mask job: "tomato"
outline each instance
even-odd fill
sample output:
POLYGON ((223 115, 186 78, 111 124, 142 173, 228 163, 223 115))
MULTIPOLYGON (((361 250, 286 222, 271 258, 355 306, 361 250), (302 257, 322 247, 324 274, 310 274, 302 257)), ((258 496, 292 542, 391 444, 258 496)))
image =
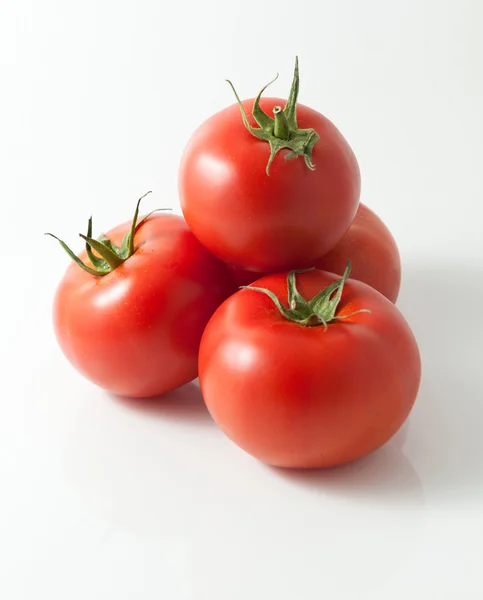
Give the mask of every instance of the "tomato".
POLYGON ((342 275, 349 259, 352 263, 351 278, 363 281, 386 296, 391 301, 395 303, 399 292, 401 280, 401 266, 400 257, 397 245, 391 233, 383 221, 365 205, 360 204, 356 217, 352 225, 339 243, 328 253, 314 263, 316 268, 342 275))
MULTIPOLYGON (((336 246, 324 256, 305 266, 319 269, 342 275, 350 258, 352 264, 351 278, 366 283, 383 294, 390 300, 395 303, 399 292, 401 280, 401 266, 400 257, 397 245, 390 231, 381 219, 365 205, 360 203, 355 219, 347 232, 336 246)), ((247 285, 260 278, 259 274, 235 267, 231 267, 237 286, 247 285)))
MULTIPOLYGON (((57 290, 54 303, 54 323, 56 336, 65 355, 75 368, 87 378, 104 389, 119 395, 135 397, 148 397, 164 393, 197 377, 197 358, 200 339, 204 328, 215 309, 232 291, 224 265, 203 248, 190 231, 182 218, 171 214, 151 215, 137 227, 133 239, 133 254, 104 276, 83 270, 75 262, 69 266, 57 290)), ((117 246, 131 229, 131 223, 125 223, 113 229, 107 236, 117 246)), ((85 263, 88 257, 84 251, 79 258, 85 263)), ((104 270, 109 270, 109 265, 104 264, 104 270)))
POLYGON ((360 194, 360 173, 356 158, 345 138, 330 120, 312 108, 297 103, 298 83, 298 67, 288 102, 280 98, 257 98, 234 104, 213 115, 196 130, 184 151, 179 170, 180 201, 184 216, 191 230, 206 248, 226 262, 249 270, 264 272, 300 267, 309 264, 333 248, 348 229, 356 213, 360 194), (244 116, 254 107, 245 124, 240 113, 244 116))
POLYGON ((218 308, 206 328, 200 345, 199 374, 202 393, 212 417, 229 438, 251 455, 268 464, 285 467, 330 467, 357 459, 375 450, 389 440, 406 420, 414 403, 420 382, 421 368, 418 347, 410 328, 399 310, 385 297, 364 283, 344 277, 339 281, 335 274, 315 270, 289 276, 289 286, 293 294, 288 298, 286 273, 270 275, 256 282, 254 289, 243 289, 233 295, 218 308), (274 301, 281 302, 280 310, 274 301))

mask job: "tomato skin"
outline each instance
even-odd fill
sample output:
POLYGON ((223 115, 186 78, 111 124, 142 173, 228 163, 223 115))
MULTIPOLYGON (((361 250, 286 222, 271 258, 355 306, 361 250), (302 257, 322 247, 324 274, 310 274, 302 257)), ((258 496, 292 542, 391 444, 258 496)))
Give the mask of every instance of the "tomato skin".
MULTIPOLYGON (((134 238, 136 251, 126 262, 104 277, 97 277, 85 272, 73 263, 69 266, 56 292, 54 303, 54 328, 59 343, 65 355, 75 368, 92 382, 115 394, 133 397, 148 397, 164 393, 196 378, 199 342, 205 325, 219 304, 233 291, 225 266, 202 247, 189 230, 181 217, 168 214, 150 216, 138 229, 134 238)), ((117 246, 132 224, 128 222, 110 231, 107 235, 117 246)), ((83 252, 80 256, 84 261, 87 257, 83 252)))
MULTIPOLYGON (((218 308, 204 332, 200 346, 199 373, 203 397, 214 420, 237 445, 261 461, 276 466, 302 468, 330 467, 358 459, 380 447, 392 437, 405 421, 414 403, 420 383, 421 369, 418 347, 406 320, 390 301, 364 283, 349 279, 346 283, 337 315, 349 314, 362 308, 371 310, 328 325, 327 331, 322 327, 302 327, 283 318, 274 304, 266 295, 250 290, 240 290, 218 308)), ((320 270, 297 275, 298 289, 305 298, 310 298, 338 278, 334 275, 320 270)), ((286 274, 275 274, 259 280, 256 285, 270 289, 287 305, 286 274)))
POLYGON ((315 268, 342 275, 350 258, 352 263, 351 278, 362 281, 377 290, 395 304, 399 293, 401 281, 401 263, 398 247, 391 233, 383 221, 365 205, 361 203, 353 223, 346 234, 333 250, 315 262, 315 268))
MULTIPOLYGON (((265 171, 270 152, 268 143, 257 139, 246 130, 242 122, 239 107, 234 104, 215 114, 197 129, 186 147, 179 170, 179 187, 181 207, 189 227, 205 247, 225 262, 253 271, 266 272, 299 267, 311 262, 327 252, 341 239, 355 216, 360 196, 360 175, 358 163, 348 143, 335 126, 325 117, 316 111, 301 104, 297 105, 298 125, 302 128, 314 128, 320 136, 311 155, 316 171, 311 171, 301 157, 285 160, 288 150, 279 151, 272 164, 269 177, 265 171)), ((270 115, 275 105, 284 105, 285 101, 279 98, 262 98, 261 107, 270 115)), ((254 100, 247 100, 242 103, 250 114, 254 100)), ((250 124, 256 124, 249 113, 250 124)))
MULTIPOLYGON (((380 292, 395 304, 399 293, 401 281, 401 264, 399 251, 393 236, 383 221, 370 209, 360 202, 356 216, 348 231, 334 248, 324 256, 315 260, 312 264, 306 263, 305 268, 313 267, 323 270, 342 275, 350 258, 352 265, 351 278, 364 282, 380 292)), ((231 267, 235 281, 238 286, 248 285, 262 275, 235 267, 231 267)))

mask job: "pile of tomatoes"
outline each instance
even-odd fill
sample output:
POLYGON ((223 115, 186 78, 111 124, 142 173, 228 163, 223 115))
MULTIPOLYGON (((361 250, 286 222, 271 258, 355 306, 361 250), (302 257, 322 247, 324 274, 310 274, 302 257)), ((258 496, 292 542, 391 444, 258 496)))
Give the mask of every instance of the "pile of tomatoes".
POLYGON ((268 464, 287 467, 329 467, 363 457, 389 440, 406 420, 417 395, 421 372, 419 348, 407 323, 395 305, 402 276, 398 248, 386 225, 366 206, 360 203, 360 171, 355 155, 338 129, 322 114, 298 103, 299 74, 297 61, 288 99, 262 97, 241 101, 232 85, 237 101, 200 125, 187 145, 179 169, 180 202, 184 217, 156 211, 140 219, 138 201, 133 219, 94 239, 91 219, 84 237, 85 249, 78 256, 59 240, 73 260, 57 289, 54 306, 55 331, 62 350, 76 369, 91 381, 114 394, 140 398, 158 396, 199 377, 203 398, 216 424, 241 448, 268 464))

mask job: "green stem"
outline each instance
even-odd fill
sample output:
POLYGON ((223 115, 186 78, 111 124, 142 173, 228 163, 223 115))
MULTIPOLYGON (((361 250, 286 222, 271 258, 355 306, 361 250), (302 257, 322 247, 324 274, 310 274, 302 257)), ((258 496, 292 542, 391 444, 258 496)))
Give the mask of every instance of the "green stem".
POLYGON ((153 192, 149 191, 142 195, 138 200, 135 211, 131 226, 129 233, 128 244, 128 256, 131 256, 135 252, 134 243, 134 236, 138 225, 137 221, 139 214, 139 209, 141 201, 148 195, 153 192))
POLYGON ((284 140, 290 140, 290 130, 287 118, 285 114, 280 106, 276 106, 273 108, 274 120, 274 136, 279 139, 284 140))
POLYGON ((87 235, 79 234, 81 238, 85 240, 86 244, 86 253, 93 266, 86 265, 61 239, 50 233, 46 234, 56 239, 69 256, 81 268, 91 275, 100 276, 105 276, 120 266, 135 253, 134 236, 142 224, 156 211, 151 211, 138 222, 139 212, 139 208, 141 201, 149 192, 146 193, 138 200, 131 226, 122 241, 121 246, 117 246, 103 234, 98 239, 92 238, 92 216, 89 220, 88 225, 87 235), (93 249, 99 255, 98 257, 93 253, 93 249))
POLYGON ((312 327, 323 326, 326 331, 329 324, 340 319, 346 319, 360 313, 371 312, 366 309, 361 309, 346 315, 336 315, 341 299, 345 283, 350 274, 351 264, 349 259, 347 267, 341 279, 330 284, 310 300, 305 299, 297 290, 296 279, 296 273, 305 273, 305 270, 291 271, 287 276, 288 300, 289 309, 285 307, 277 296, 270 289, 247 286, 242 286, 242 288, 265 294, 270 297, 282 316, 290 322, 306 327, 312 327))
POLYGON ((83 239, 95 250, 96 250, 109 266, 113 270, 120 266, 125 260, 116 254, 116 253, 101 242, 93 238, 89 238, 83 234, 78 235, 83 239))
POLYGON ((298 58, 296 58, 292 86, 285 107, 275 106, 273 110, 273 118, 264 112, 260 105, 261 96, 267 86, 264 86, 255 99, 252 111, 252 116, 259 127, 251 126, 245 108, 232 83, 227 80, 233 91, 240 110, 243 123, 245 127, 255 138, 269 143, 270 151, 265 171, 269 175, 271 165, 275 157, 280 150, 285 149, 291 151, 283 157, 287 160, 302 156, 309 170, 314 170, 315 167, 312 160, 312 153, 319 136, 313 128, 299 128, 297 122, 297 103, 299 91, 299 77, 298 58))
POLYGON ((61 246, 74 262, 81 268, 88 273, 92 275, 99 275, 102 274, 95 269, 87 265, 69 248, 65 242, 53 234, 48 232, 45 233, 45 234, 57 240, 61 246))

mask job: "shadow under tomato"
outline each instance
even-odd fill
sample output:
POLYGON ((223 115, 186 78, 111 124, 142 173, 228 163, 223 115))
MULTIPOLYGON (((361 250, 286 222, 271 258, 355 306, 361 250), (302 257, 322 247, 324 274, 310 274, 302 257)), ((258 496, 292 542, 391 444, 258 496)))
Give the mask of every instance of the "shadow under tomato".
POLYGON ((220 553, 227 538, 243 538, 249 548, 249 539, 265 531, 267 555, 273 543, 279 545, 287 532, 300 537, 308 535, 301 523, 305 509, 314 504, 314 491, 322 496, 315 500, 317 515, 322 508, 320 529, 327 531, 334 518, 343 524, 354 509, 371 511, 391 498, 393 506, 410 505, 419 513, 423 503, 420 484, 403 459, 399 462, 401 437, 393 441, 394 461, 379 458, 373 465, 348 469, 344 481, 337 474, 284 472, 266 467, 240 450, 215 426, 205 408, 197 384, 190 384, 166 397, 150 401, 124 400, 103 402, 96 398, 84 404, 72 423, 72 429, 66 439, 64 458, 65 475, 84 503, 112 528, 125 530, 142 539, 191 540, 197 545, 216 535, 220 541, 220 553), (385 484, 376 485, 377 475, 383 477, 385 484), (242 528, 239 524, 240 518, 247 519, 242 528), (392 484, 392 495, 387 491, 392 484))
POLYGON ((483 470, 480 465, 483 454, 483 438, 481 426, 483 419, 483 383, 481 375, 481 362, 483 343, 483 321, 478 317, 483 296, 483 270, 473 270, 450 264, 407 264, 403 270, 403 281, 398 305, 413 330, 419 345, 422 359, 422 381, 417 400, 408 421, 390 442, 368 457, 345 466, 327 470, 301 471, 274 470, 282 477, 295 484, 305 486, 314 491, 333 494, 346 498, 379 499, 384 501, 400 498, 410 499, 423 490, 426 501, 438 504, 478 506, 483 498, 483 470))
POLYGON ((274 467, 269 467, 276 475, 295 485, 306 487, 316 493, 323 495, 334 495, 346 501, 367 501, 399 508, 423 503, 423 487, 417 472, 408 459, 401 451, 401 446, 407 433, 406 425, 390 442, 366 457, 345 465, 326 469, 285 469, 274 467))
POLYGON ((213 422, 202 397, 198 383, 194 381, 174 390, 162 395, 150 398, 133 398, 120 396, 111 394, 111 396, 117 403, 130 410, 137 412, 146 414, 158 419, 187 421, 203 425, 213 425, 213 422))
POLYGON ((478 315, 483 294, 483 270, 473 270, 450 264, 406 264, 403 270, 403 281, 398 305, 413 330, 419 345, 422 359, 422 381, 417 400, 407 423, 388 444, 366 458, 343 467, 320 471, 278 471, 280 476, 295 484, 305 486, 315 491, 347 497, 388 500, 401 497, 411 499, 417 489, 424 490, 425 501, 438 505, 479 506, 483 497, 483 470, 480 465, 483 454, 483 382, 481 374, 481 362, 483 343, 483 322, 478 315))
POLYGON ((483 496, 483 470, 480 465, 483 454, 483 438, 481 424, 483 420, 483 382, 481 372, 481 363, 483 343, 483 321, 479 315, 483 296, 483 269, 472 270, 455 264, 409 264, 404 266, 401 293, 398 304, 413 330, 420 347, 423 371, 421 389, 411 417, 411 424, 405 451, 417 469, 427 493, 438 502, 480 503, 483 496))
MULTIPOLYGON (((72 423, 73 427, 68 436, 64 454, 65 476, 73 485, 82 499, 112 527, 126 530, 146 539, 189 537, 197 522, 200 505, 213 488, 207 481, 218 480, 217 469, 213 467, 213 455, 222 435, 213 422, 205 406, 197 384, 191 383, 161 397, 143 400, 111 396, 112 402, 93 401, 85 403, 72 423)), ((219 476, 221 484, 225 477, 219 476)))

